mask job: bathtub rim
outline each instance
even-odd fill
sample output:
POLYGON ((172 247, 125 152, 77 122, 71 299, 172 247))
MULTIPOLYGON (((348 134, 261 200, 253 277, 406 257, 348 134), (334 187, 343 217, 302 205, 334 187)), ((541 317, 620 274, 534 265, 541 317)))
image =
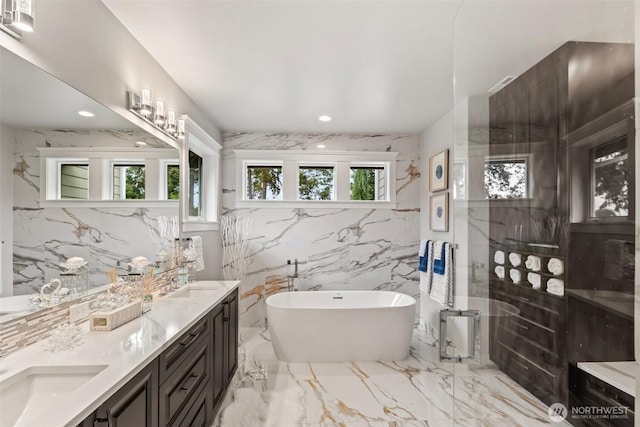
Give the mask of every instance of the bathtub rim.
POLYGON ((410 295, 399 292, 393 291, 359 290, 336 291, 330 290, 322 291, 309 291, 281 292, 268 296, 265 301, 266 305, 277 309, 296 310, 364 310, 397 309, 406 308, 417 305, 417 300, 410 295), (398 305, 374 305, 352 306, 341 307, 339 306, 300 306, 281 304, 277 303, 278 299, 284 299, 286 295, 316 294, 320 293, 329 294, 339 294, 359 293, 357 292, 368 293, 382 293, 400 295, 402 299, 406 299, 406 301, 398 305))

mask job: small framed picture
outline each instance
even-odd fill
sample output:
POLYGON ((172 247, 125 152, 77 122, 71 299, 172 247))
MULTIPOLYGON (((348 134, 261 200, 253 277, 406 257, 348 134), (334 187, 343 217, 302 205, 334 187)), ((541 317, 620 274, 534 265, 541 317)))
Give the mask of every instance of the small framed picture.
POLYGON ((447 189, 448 187, 448 150, 444 150, 430 157, 429 168, 429 188, 431 192, 434 192, 447 189))
POLYGON ((448 192, 441 194, 430 196, 430 229, 433 231, 448 231, 448 192))

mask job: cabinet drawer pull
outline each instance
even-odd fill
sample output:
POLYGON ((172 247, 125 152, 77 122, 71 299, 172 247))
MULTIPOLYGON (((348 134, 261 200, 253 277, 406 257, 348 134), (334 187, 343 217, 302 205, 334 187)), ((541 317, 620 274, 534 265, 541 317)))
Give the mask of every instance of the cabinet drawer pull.
POLYGON ((110 425, 108 419, 100 418, 95 420, 94 421, 93 426, 96 427, 110 427, 110 425))
POLYGON ((224 317, 223 320, 225 322, 227 322, 231 319, 228 317, 224 317))
POLYGON ((188 392, 195 383, 198 377, 198 375, 194 373, 192 373, 187 379, 185 382, 185 383, 180 389, 180 391, 188 392), (191 384, 187 385, 185 384, 192 379, 193 381, 191 384))
POLYGON ((180 345, 186 347, 190 345, 195 341, 196 341, 199 336, 200 336, 200 332, 199 332, 195 334, 190 334, 188 339, 182 342, 180 342, 180 345))
POLYGON ((529 369, 530 368, 525 365, 521 363, 516 360, 514 360, 512 361, 521 367, 528 371, 529 369))
POLYGON ((222 304, 224 305, 228 305, 229 303, 229 301, 223 301, 222 304))
POLYGON ((512 298, 519 301, 524 302, 530 302, 530 300, 529 298, 513 295, 508 295, 509 298, 512 298))
POLYGON ((528 330, 529 330, 529 327, 526 326, 519 323, 519 322, 512 320, 510 320, 511 323, 523 329, 528 330))

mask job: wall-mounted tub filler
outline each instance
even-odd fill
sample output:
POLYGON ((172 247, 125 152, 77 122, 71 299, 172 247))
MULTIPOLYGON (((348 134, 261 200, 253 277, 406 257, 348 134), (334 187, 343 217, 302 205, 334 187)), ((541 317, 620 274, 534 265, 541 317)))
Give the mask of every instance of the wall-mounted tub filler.
POLYGON ((292 266, 291 260, 287 260, 287 288, 289 292, 293 291, 297 291, 294 280, 298 277, 298 260, 296 257, 292 266))

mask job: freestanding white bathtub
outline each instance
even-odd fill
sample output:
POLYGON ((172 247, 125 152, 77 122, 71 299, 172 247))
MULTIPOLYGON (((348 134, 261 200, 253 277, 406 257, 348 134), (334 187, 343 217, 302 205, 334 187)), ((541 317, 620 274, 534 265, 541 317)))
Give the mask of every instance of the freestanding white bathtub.
POLYGON ((381 291, 310 291, 308 292, 291 292, 275 294, 266 299, 267 316, 270 335, 277 358, 285 362, 334 362, 357 361, 402 360, 408 357, 414 323, 416 300, 411 296, 395 292, 381 291))

